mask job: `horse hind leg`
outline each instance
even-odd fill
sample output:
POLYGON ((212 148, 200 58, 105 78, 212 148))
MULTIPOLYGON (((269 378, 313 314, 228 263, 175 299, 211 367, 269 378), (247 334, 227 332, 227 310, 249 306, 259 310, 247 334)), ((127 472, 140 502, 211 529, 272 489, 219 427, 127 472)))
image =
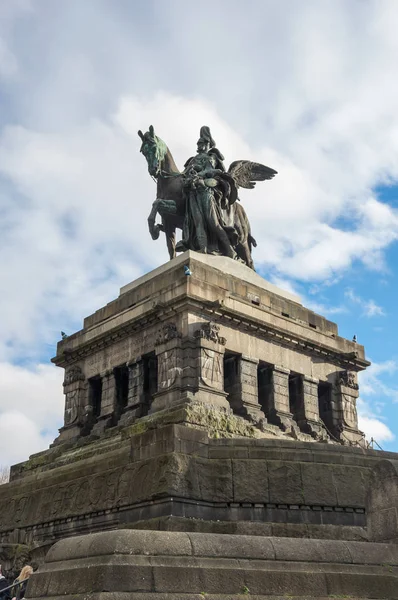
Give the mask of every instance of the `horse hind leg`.
POLYGON ((175 226, 171 226, 167 224, 163 221, 164 229, 166 237, 166 241, 170 259, 172 259, 176 257, 176 249, 175 251, 176 243, 176 236, 175 232, 176 230, 175 226))
POLYGON ((243 242, 241 242, 235 247, 238 256, 244 261, 247 266, 253 270, 255 270, 253 261, 250 250, 249 245, 247 241, 243 242))

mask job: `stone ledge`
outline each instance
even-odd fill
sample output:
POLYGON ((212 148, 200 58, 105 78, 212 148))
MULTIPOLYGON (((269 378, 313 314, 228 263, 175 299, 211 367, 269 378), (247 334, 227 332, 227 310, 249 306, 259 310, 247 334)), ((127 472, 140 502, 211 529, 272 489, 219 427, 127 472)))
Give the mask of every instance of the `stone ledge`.
POLYGON ((225 274, 234 276, 245 281, 295 303, 301 305, 301 300, 299 296, 284 290, 269 282, 245 265, 239 262, 223 256, 217 256, 202 254, 198 252, 191 251, 187 251, 181 255, 137 279, 135 281, 124 286, 120 290, 120 296, 164 273, 172 269, 181 265, 185 265, 191 258, 209 268, 217 270, 225 274))
POLYGON ((134 530, 125 529, 78 536, 58 541, 47 554, 45 571, 51 570, 51 564, 80 558, 115 555, 125 555, 132 557, 136 555, 151 556, 206 557, 255 559, 270 561, 332 563, 366 565, 383 565, 398 566, 398 545, 383 543, 267 537, 195 533, 134 530))

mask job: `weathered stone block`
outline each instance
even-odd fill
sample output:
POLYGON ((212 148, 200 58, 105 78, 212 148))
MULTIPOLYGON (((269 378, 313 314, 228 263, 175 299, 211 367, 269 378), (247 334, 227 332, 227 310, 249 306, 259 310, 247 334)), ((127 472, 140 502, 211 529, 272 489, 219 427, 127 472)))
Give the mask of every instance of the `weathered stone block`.
POLYGON ((301 473, 301 465, 298 463, 291 463, 279 461, 273 461, 268 463, 268 474, 269 496, 269 501, 275 503, 279 503, 300 504, 304 503, 304 498, 301 473))
POLYGON ((269 502, 269 491, 267 462, 259 460, 245 460, 233 459, 232 463, 233 483, 233 497, 235 502, 255 502, 264 503, 269 502))
POLYGON ((320 505, 335 506, 337 503, 337 496, 331 469, 325 469, 323 464, 302 463, 301 466, 302 480, 302 484, 304 492, 304 503, 312 505, 320 505))

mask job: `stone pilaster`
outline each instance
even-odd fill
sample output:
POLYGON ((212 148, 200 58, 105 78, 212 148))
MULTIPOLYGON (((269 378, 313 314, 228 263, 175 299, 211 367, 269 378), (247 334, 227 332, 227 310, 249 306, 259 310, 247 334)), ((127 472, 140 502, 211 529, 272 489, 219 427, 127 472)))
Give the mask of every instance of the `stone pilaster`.
POLYGON ((64 420, 64 424, 59 431, 60 434, 54 442, 56 444, 71 439, 78 438, 84 430, 89 418, 86 408, 87 384, 84 374, 79 366, 72 366, 67 369, 65 373, 65 377, 63 385, 65 397, 64 420))
POLYGON ((289 395, 289 378, 290 370, 279 366, 274 366, 271 379, 271 391, 269 399, 269 411, 268 420, 269 422, 278 426, 284 431, 290 431, 292 428, 297 429, 297 424, 294 422, 292 413, 290 412, 289 395))
POLYGON ((113 370, 107 370, 102 377, 102 385, 101 408, 100 414, 96 422, 93 427, 92 432, 94 434, 99 434, 112 425, 115 411, 116 409, 117 396, 116 389, 115 375, 113 370))
POLYGON ((299 414, 297 416, 297 422, 302 432, 310 434, 315 439, 319 441, 327 441, 329 437, 320 418, 319 412, 318 389, 319 379, 304 375, 302 378, 302 407, 299 414))
POLYGON ((234 413, 245 417, 254 422, 258 422, 266 419, 258 400, 258 382, 257 371, 259 360, 248 357, 244 355, 235 357, 236 365, 236 370, 233 379, 230 383, 230 387, 224 391, 229 392, 228 400, 234 413))
POLYGON ((350 371, 343 371, 338 374, 338 378, 336 386, 336 395, 339 408, 338 413, 337 431, 339 432, 341 441, 347 445, 364 445, 364 434, 358 428, 358 419, 356 406, 356 402, 359 395, 359 388, 357 382, 357 373, 350 371))
POLYGON ((226 339, 219 335, 219 326, 212 322, 204 322, 195 333, 195 344, 193 350, 193 356, 194 378, 192 382, 195 398, 196 400, 215 407, 225 409, 230 412, 229 402, 227 400, 227 394, 224 390, 224 360, 226 339))

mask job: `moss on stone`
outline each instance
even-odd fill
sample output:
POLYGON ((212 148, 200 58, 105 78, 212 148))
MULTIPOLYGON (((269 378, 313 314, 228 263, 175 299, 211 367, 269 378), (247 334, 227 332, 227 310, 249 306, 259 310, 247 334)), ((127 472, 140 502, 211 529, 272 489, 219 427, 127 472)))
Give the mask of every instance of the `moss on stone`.
POLYGON ((186 407, 186 420, 187 424, 193 424, 205 428, 208 432, 209 437, 218 438, 249 437, 259 437, 259 431, 253 425, 241 418, 216 408, 199 403, 194 403, 186 407))

